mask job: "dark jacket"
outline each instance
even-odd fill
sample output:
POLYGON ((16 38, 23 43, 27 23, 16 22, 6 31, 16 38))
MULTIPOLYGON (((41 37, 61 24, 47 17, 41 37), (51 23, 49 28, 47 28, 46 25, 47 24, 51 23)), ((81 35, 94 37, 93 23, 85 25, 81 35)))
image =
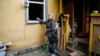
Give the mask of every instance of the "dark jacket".
POLYGON ((41 25, 42 24, 46 24, 46 30, 47 28, 46 34, 49 40, 50 38, 50 41, 57 42, 58 38, 57 40, 57 36, 55 28, 56 25, 54 20, 52 19, 47 19, 49 20, 45 21, 40 20, 41 25))
POLYGON ((55 22, 53 19, 49 19, 46 21, 40 20, 41 25, 42 24, 46 24, 46 26, 47 32, 50 32, 55 31, 55 25, 56 27, 55 22))

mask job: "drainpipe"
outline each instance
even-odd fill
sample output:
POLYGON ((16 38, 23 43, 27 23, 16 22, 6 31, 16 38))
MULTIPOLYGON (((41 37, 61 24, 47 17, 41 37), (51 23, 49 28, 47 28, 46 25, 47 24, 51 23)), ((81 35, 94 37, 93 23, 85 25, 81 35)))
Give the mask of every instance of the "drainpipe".
POLYGON ((63 13, 62 6, 62 0, 60 0, 60 14, 63 13))

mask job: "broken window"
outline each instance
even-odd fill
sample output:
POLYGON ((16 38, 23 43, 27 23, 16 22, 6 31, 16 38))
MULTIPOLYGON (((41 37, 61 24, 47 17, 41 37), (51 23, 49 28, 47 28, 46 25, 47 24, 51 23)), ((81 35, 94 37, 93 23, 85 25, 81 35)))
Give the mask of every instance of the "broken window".
POLYGON ((28 0, 31 1, 43 2, 45 0, 28 0))
POLYGON ((36 19, 36 17, 40 17, 40 19, 45 20, 46 16, 46 0, 27 0, 25 1, 26 9, 26 15, 27 23, 39 23, 36 19))

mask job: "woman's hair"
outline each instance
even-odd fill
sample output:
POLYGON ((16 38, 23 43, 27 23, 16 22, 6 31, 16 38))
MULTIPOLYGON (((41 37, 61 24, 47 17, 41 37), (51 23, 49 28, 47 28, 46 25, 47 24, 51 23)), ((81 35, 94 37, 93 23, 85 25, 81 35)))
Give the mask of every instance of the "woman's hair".
POLYGON ((58 18, 57 22, 59 23, 59 26, 61 26, 61 19, 64 19, 64 15, 65 14, 61 13, 58 18))
POLYGON ((64 14, 62 12, 59 16, 59 20, 61 17, 64 18, 64 14))

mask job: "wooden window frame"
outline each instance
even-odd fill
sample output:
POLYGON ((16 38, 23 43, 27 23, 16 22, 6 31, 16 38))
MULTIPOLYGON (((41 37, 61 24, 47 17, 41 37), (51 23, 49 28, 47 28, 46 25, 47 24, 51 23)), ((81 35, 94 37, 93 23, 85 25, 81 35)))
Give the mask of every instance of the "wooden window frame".
POLYGON ((43 4, 43 21, 47 20, 46 19, 47 13, 47 0, 42 1, 44 2, 32 1, 26 0, 24 1, 25 7, 25 15, 26 23, 39 23, 39 21, 35 20, 29 20, 29 7, 30 5, 29 6, 30 3, 37 4, 43 4))

